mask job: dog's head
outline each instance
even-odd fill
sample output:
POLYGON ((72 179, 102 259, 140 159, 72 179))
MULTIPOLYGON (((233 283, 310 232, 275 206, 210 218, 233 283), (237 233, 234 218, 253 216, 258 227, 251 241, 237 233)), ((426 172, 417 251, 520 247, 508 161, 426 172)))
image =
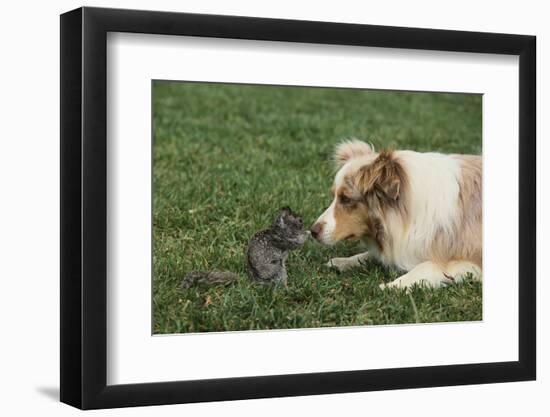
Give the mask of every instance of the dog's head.
POLYGON ((322 244, 331 245, 343 240, 356 239, 367 237, 374 239, 378 245, 382 246, 385 235, 385 228, 384 224, 387 214, 392 210, 404 210, 403 199, 403 194, 406 182, 406 176, 403 167, 393 152, 385 151, 378 153, 368 144, 360 141, 345 141, 336 147, 334 158, 338 170, 332 187, 333 201, 311 228, 312 235, 322 244))

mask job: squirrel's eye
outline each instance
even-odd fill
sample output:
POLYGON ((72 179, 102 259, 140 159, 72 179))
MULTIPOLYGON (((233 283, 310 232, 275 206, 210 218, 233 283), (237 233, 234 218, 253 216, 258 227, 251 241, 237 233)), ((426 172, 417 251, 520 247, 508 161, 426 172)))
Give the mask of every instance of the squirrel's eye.
POLYGON ((352 200, 351 198, 343 194, 339 196, 340 202, 340 203, 344 205, 349 204, 353 201, 352 200))

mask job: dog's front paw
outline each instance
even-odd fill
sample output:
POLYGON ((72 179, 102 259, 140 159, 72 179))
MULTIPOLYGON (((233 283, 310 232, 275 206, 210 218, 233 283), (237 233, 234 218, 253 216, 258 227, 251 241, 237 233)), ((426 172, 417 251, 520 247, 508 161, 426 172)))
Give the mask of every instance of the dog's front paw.
POLYGON ((390 282, 384 283, 379 284, 379 288, 382 290, 389 289, 395 289, 408 288, 400 279, 396 279, 396 280, 390 282))
POLYGON ((422 280, 415 282, 409 282, 402 277, 394 280, 390 282, 380 284, 379 287, 381 290, 390 289, 395 289, 402 290, 404 289, 406 293, 410 293, 415 286, 424 287, 429 287, 429 283, 422 280))
POLYGON ((354 265, 351 265, 348 258, 331 258, 325 265, 331 268, 334 268, 341 272, 346 270, 352 267, 354 265))

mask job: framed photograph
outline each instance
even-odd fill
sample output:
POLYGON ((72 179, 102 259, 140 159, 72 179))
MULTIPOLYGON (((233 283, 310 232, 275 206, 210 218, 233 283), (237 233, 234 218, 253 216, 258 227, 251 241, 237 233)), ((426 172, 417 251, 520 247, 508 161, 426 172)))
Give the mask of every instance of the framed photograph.
POLYGON ((535 256, 536 243, 535 140, 535 37, 531 36, 227 16, 93 8, 82 8, 61 15, 61 401, 85 409, 534 380, 536 375, 535 256))

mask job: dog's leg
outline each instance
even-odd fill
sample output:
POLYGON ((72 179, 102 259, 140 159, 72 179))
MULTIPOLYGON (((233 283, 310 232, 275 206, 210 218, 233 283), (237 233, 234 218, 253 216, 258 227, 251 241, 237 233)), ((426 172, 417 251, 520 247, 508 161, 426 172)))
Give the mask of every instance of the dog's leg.
POLYGON ((363 263, 367 260, 369 255, 367 251, 350 257, 344 258, 334 258, 330 259, 326 265, 330 267, 334 267, 340 271, 344 271, 351 268, 356 267, 362 266, 363 263))
POLYGON ((446 265, 445 270, 446 275, 451 281, 455 282, 459 282, 466 278, 470 274, 473 279, 481 281, 482 279, 482 272, 481 268, 477 265, 471 262, 467 261, 451 261, 446 265))
POLYGON ((432 262, 425 262, 418 265, 410 271, 397 279, 387 284, 381 284, 379 288, 409 288, 416 283, 421 284, 423 283, 429 286, 436 287, 448 284, 457 283, 461 281, 470 274, 475 280, 481 280, 482 276, 482 272, 480 267, 473 263, 468 261, 452 261, 446 264, 444 268, 437 264, 432 262))
POLYGON ((452 283, 452 280, 445 275, 445 271, 437 264, 429 261, 419 264, 410 271, 393 281, 387 284, 381 284, 380 289, 389 288, 409 288, 415 284, 424 284, 435 287, 440 286, 446 283, 452 283))

